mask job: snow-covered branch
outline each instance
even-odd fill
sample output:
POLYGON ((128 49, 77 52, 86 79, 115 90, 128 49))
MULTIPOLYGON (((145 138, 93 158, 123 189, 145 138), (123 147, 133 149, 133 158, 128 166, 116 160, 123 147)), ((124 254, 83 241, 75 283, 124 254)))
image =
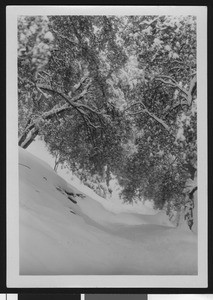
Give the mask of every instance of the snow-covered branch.
POLYGON ((193 95, 196 89, 197 81, 197 76, 195 75, 192 79, 190 85, 190 87, 188 93, 188 105, 191 106, 193 98, 193 95))
POLYGON ((76 106, 75 102, 84 97, 88 90, 89 85, 90 87, 91 82, 89 82, 86 86, 84 90, 82 92, 75 96, 70 99, 69 97, 62 92, 57 90, 58 89, 53 89, 52 87, 45 85, 41 84, 37 84, 37 87, 51 93, 59 95, 62 98, 70 105, 75 108, 76 106))
MULTIPOLYGON (((44 94, 43 90, 44 91, 58 95, 66 101, 67 102, 63 106, 59 107, 57 105, 47 112, 45 112, 41 115, 38 117, 44 120, 46 119, 50 119, 55 116, 67 110, 71 109, 75 109, 83 118, 87 117, 87 125, 96 128, 96 126, 89 121, 87 113, 84 111, 85 109, 99 116, 100 119, 100 113, 97 111, 81 103, 75 103, 79 100, 84 97, 84 96, 87 92, 87 90, 91 83, 91 81, 89 81, 83 91, 71 99, 62 92, 60 92, 57 90, 49 86, 41 84, 36 84, 36 87, 44 94)), ((32 120, 34 121, 27 126, 19 139, 19 145, 22 146, 25 142, 26 136, 27 138, 30 132, 31 131, 35 131, 35 129, 38 130, 37 125, 37 120, 32 120)), ((86 78, 82 79, 85 80, 86 78)), ((31 133, 30 136, 32 135, 31 133)))
POLYGON ((159 75, 161 76, 156 76, 155 79, 156 80, 161 82, 167 85, 170 85, 171 87, 179 89, 184 95, 183 95, 186 100, 187 100, 188 95, 188 91, 179 85, 172 77, 164 75, 159 75), (168 80, 163 80, 166 79, 168 80))
MULTIPOLYGON (((85 82, 88 77, 89 74, 87 73, 80 79, 79 83, 77 83, 74 87, 74 92, 75 92, 81 88, 83 83, 85 82)), ((86 87, 88 86, 89 87, 88 85, 92 84, 89 82, 88 83, 86 87)))
POLYGON ((159 118, 154 114, 150 112, 146 109, 143 111, 145 112, 151 117, 157 121, 159 123, 169 132, 170 132, 170 128, 163 120, 159 118))
POLYGON ((25 77, 23 78, 20 76, 18 76, 18 78, 22 83, 26 82, 32 84, 30 85, 35 86, 35 82, 31 81, 30 79, 25 77))
POLYGON ((144 24, 149 26, 156 22, 159 18, 160 17, 157 17, 155 18, 150 21, 145 20, 140 23, 140 25, 144 25, 144 24))
MULTIPOLYGON (((40 117, 40 118, 46 120, 44 119, 49 119, 67 110, 71 109, 71 107, 66 104, 60 107, 56 106, 51 109, 50 111, 46 112, 43 113, 40 117)), ((34 114, 31 114, 31 116, 29 120, 28 121, 23 133, 22 134, 19 139, 19 145, 21 145, 30 131, 35 129, 37 127, 37 123, 35 119, 32 122, 32 115, 34 114)))
MULTIPOLYGON (((79 99, 83 98, 88 91, 88 89, 91 85, 91 81, 90 79, 86 85, 85 85, 84 89, 80 94, 73 97, 72 100, 74 102, 78 101, 79 99)), ((80 83, 79 87, 74 91, 76 91, 82 86, 83 82, 80 82, 80 83)), ((85 81, 87 77, 86 76, 83 80, 85 81)))
POLYGON ((78 103, 76 107, 85 108, 85 109, 90 111, 91 112, 95 114, 100 115, 101 113, 89 107, 88 106, 81 103, 78 103))
POLYGON ((57 37, 59 37, 65 40, 75 46, 77 46, 87 50, 87 48, 82 45, 83 44, 79 42, 81 41, 77 42, 66 36, 53 29, 53 31, 57 37))
POLYGON ((141 105, 143 104, 139 101, 136 102, 127 107, 124 111, 125 112, 129 110, 133 107, 137 105, 141 105))
POLYGON ((79 45, 79 43, 71 39, 64 35, 53 29, 52 30, 55 34, 56 36, 61 38, 65 40, 74 45, 80 46, 79 45))
POLYGON ((193 73, 192 75, 193 77, 190 83, 190 86, 188 91, 184 88, 179 85, 172 77, 165 75, 159 75, 155 77, 155 80, 159 81, 174 88, 179 89, 182 93, 182 95, 186 101, 187 105, 190 106, 191 106, 192 102, 192 98, 195 90, 196 88, 197 80, 196 73, 193 73))
POLYGON ((70 99, 63 93, 53 89, 51 87, 42 85, 39 85, 39 88, 46 90, 46 91, 58 94, 60 96, 70 105, 80 113, 82 114, 83 112, 81 109, 83 108, 95 114, 100 116, 101 114, 101 113, 94 109, 93 109, 86 105, 82 103, 76 103, 78 99, 79 100, 86 94, 87 90, 91 83, 89 82, 84 90, 79 94, 75 96, 71 99, 70 99))
POLYGON ((133 104, 127 109, 129 109, 135 105, 138 104, 144 107, 143 108, 143 109, 136 112, 130 113, 130 115, 134 115, 143 113, 147 113, 150 117, 154 119, 164 127, 167 131, 171 133, 171 129, 170 128, 163 120, 159 118, 154 114, 149 111, 143 102, 137 102, 133 104))

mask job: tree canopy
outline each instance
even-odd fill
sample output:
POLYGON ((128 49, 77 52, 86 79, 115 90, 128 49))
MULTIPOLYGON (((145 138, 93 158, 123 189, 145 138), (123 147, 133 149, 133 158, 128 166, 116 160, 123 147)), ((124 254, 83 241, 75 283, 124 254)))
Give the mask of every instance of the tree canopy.
POLYGON ((192 16, 27 16, 18 18, 18 90, 19 124, 19 145, 26 149, 37 135, 47 143, 49 151, 56 157, 58 163, 65 163, 85 182, 92 181, 106 182, 108 187, 111 176, 116 176, 122 188, 123 201, 152 200, 156 208, 179 209, 187 203, 189 194, 195 189, 197 152, 196 121, 196 19, 192 16))

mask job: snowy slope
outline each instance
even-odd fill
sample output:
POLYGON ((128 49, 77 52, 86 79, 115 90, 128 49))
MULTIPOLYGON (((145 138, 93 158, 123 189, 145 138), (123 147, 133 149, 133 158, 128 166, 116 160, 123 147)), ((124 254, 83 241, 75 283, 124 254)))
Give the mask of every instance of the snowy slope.
POLYGON ((20 214, 20 275, 98 275, 102 274, 109 275, 164 275, 197 274, 197 237, 188 230, 173 228, 164 213, 159 213, 155 215, 137 213, 124 209, 120 211, 112 209, 112 204, 107 206, 106 201, 102 203, 96 199, 90 197, 69 184, 55 173, 49 165, 34 156, 27 151, 19 148, 20 214))

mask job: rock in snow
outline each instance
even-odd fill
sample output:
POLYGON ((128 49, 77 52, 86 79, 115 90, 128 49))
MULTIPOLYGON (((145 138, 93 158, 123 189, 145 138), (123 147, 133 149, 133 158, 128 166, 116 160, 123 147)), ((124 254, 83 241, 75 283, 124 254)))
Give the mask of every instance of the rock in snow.
POLYGON ((20 275, 193 275, 197 275, 197 236, 191 232, 180 228, 174 228, 163 212, 155 215, 145 215, 128 211, 115 212, 109 207, 86 195, 71 185, 55 173, 50 166, 27 151, 19 148, 19 157, 20 241, 20 275), (69 194, 74 195, 71 202, 69 194))

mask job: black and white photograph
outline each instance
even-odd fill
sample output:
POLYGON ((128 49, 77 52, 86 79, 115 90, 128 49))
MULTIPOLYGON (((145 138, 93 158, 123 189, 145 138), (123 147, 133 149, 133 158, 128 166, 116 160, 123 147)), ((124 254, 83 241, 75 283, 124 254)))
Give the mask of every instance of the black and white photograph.
MULTIPOLYGON (((87 286, 150 286, 203 287, 207 285, 207 142, 206 122, 207 118, 206 71, 206 7, 95 7, 75 7, 31 6, 15 7, 7 7, 7 73, 10 78, 7 82, 7 102, 8 124, 7 129, 8 163, 8 193, 7 204, 8 236, 8 284, 12 286, 84 286, 86 281, 87 286)), ((86 296, 85 300, 92 300, 91 296, 86 296)))

